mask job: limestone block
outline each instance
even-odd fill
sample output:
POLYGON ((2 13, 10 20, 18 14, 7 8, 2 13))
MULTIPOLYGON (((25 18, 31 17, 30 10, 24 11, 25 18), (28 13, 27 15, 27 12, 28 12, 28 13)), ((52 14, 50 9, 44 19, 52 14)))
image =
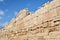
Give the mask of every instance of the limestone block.
POLYGON ((38 25, 38 24, 37 20, 38 22, 37 17, 36 17, 32 19, 32 21, 34 25, 38 25))
POLYGON ((31 17, 34 18, 38 16, 39 15, 35 13, 34 15, 33 13, 31 17))
POLYGON ((26 22, 32 19, 31 15, 29 15, 22 20, 25 22, 26 22))
POLYGON ((60 7, 59 7, 57 8, 56 9, 57 15, 60 16, 60 7))
POLYGON ((21 18, 23 18, 28 15, 28 9, 23 9, 25 10, 21 10, 17 16, 17 17, 21 16, 21 18))
POLYGON ((31 36, 33 35, 27 37, 29 38, 27 39, 32 40, 44 40, 46 39, 42 36, 37 35, 31 36))
POLYGON ((37 24, 41 24, 43 21, 42 22, 43 18, 42 20, 43 16, 41 15, 37 17, 37 24))
POLYGON ((41 24, 41 27, 46 28, 48 25, 47 21, 46 23, 41 24))
POLYGON ((60 30, 60 25, 56 26, 56 28, 59 32, 60 30))
POLYGON ((30 20, 26 22, 25 21, 24 26, 28 26, 33 24, 33 22, 34 21, 30 20))
POLYGON ((54 32, 49 33, 49 36, 45 36, 43 37, 47 40, 60 40, 60 32, 57 31, 56 33, 56 31, 54 32))
POLYGON ((48 35, 56 36, 60 35, 60 31, 54 31, 56 32, 52 32, 48 35))

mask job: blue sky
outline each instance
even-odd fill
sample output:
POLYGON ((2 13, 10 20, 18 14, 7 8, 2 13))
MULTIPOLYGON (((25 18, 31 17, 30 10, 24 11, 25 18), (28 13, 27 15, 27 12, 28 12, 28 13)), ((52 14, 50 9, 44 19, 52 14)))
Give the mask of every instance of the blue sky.
POLYGON ((19 11, 25 8, 28 8, 30 10, 28 11, 34 12, 45 3, 49 1, 52 1, 50 0, 0 0, 0 28, 3 23, 4 25, 11 21, 12 18, 16 17, 16 13, 17 15, 19 11))

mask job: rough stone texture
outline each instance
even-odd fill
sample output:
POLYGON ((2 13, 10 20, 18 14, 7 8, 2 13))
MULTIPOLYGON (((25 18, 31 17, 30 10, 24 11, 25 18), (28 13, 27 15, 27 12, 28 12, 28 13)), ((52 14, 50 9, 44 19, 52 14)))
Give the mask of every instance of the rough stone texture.
POLYGON ((42 8, 37 10, 35 13, 36 14, 32 14, 30 11, 29 13, 27 8, 23 10, 20 11, 16 18, 13 18, 9 24, 5 26, 6 27, 1 30, 0 31, 0 40, 60 40, 60 0, 53 0, 52 2, 44 4, 44 8, 43 6, 42 8))

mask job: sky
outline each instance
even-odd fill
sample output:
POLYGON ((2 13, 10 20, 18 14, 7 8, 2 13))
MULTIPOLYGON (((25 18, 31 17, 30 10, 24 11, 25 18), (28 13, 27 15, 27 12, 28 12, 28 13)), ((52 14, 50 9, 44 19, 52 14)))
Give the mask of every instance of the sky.
POLYGON ((15 18, 19 11, 25 8, 28 8, 30 12, 35 12, 38 8, 42 7, 43 4, 49 1, 50 2, 52 0, 0 0, 0 28, 2 28, 2 27, 10 22, 12 18, 15 18))

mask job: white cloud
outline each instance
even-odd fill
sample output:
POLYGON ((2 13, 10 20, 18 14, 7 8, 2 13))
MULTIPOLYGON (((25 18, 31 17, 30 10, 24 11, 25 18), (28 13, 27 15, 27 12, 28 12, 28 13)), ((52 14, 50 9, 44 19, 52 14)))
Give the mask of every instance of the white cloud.
POLYGON ((5 0, 0 0, 0 2, 3 2, 5 0))
POLYGON ((3 27, 3 24, 0 23, 0 31, 3 27))
POLYGON ((0 10, 0 16, 4 15, 4 11, 2 10, 0 10))
POLYGON ((7 24, 8 26, 8 22, 4 22, 6 23, 0 23, 0 29, 4 28, 7 24))
POLYGON ((0 20, 2 19, 2 15, 3 16, 5 12, 2 10, 0 10, 0 20))
POLYGON ((2 18, 3 17, 0 17, 0 21, 2 18))
POLYGON ((9 23, 7 22, 6 22, 2 25, 5 26, 9 23))
POLYGON ((15 17, 18 13, 16 10, 14 13, 15 17))

